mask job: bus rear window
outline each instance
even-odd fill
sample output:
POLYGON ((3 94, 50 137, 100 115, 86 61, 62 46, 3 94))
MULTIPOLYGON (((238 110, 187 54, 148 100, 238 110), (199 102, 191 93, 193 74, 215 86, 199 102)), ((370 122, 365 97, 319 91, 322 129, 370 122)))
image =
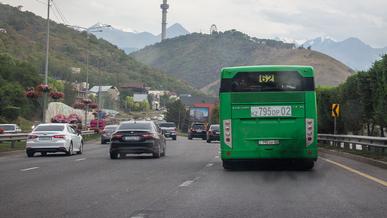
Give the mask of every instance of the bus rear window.
POLYGON ((223 79, 221 86, 221 92, 257 92, 280 91, 314 91, 314 83, 313 78, 305 78, 301 76, 298 72, 294 71, 289 72, 240 72, 235 75, 233 79, 223 79))

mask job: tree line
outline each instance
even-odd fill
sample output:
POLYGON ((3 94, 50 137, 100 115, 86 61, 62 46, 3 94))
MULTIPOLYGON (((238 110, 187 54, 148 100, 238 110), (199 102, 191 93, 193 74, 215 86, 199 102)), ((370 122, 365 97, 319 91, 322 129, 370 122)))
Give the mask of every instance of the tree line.
POLYGON ((319 87, 317 90, 317 97, 319 128, 319 133, 333 133, 333 119, 331 115, 331 106, 334 102, 340 104, 340 115, 337 119, 337 130, 339 134, 353 134, 373 136, 385 136, 384 132, 387 126, 387 55, 384 55, 380 60, 376 61, 368 71, 361 71, 351 76, 340 86, 331 88, 327 87, 319 87))

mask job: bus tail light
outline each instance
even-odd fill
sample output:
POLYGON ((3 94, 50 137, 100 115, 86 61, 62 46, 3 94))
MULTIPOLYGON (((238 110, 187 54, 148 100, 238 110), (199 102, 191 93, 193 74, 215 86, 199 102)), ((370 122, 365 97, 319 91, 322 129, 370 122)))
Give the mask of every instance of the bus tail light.
POLYGON ((308 146, 312 144, 314 140, 314 119, 305 119, 306 133, 306 146, 308 146))
POLYGON ((224 140, 225 144, 231 148, 232 148, 232 135, 231 120, 224 120, 223 122, 224 136, 224 140))

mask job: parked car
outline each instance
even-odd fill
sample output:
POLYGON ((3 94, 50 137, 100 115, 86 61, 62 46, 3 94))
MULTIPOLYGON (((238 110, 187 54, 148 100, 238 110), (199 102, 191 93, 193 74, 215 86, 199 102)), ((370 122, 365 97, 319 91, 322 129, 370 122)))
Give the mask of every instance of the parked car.
POLYGON ((44 156, 50 153, 63 152, 70 156, 75 153, 82 154, 83 150, 83 140, 82 135, 73 128, 70 124, 64 123, 51 123, 49 124, 39 124, 28 136, 26 146, 26 153, 28 157, 33 157, 36 152, 40 152, 44 156))
POLYGON ((212 124, 208 130, 207 133, 207 143, 211 143, 211 141, 219 141, 220 139, 220 128, 219 124, 212 124))
POLYGON ((201 139, 206 140, 206 125, 203 123, 193 123, 191 126, 191 127, 188 132, 188 139, 191 140, 194 138, 203 138, 201 139))
POLYGON ((163 122, 158 124, 161 129, 162 130, 165 137, 168 138, 173 138, 171 139, 176 140, 177 135, 176 132, 176 126, 174 122, 163 122))
POLYGON ((119 154, 121 157, 127 154, 136 154, 151 153, 154 158, 159 158, 166 155, 166 141, 164 136, 160 128, 152 121, 127 121, 125 122, 121 122, 116 132, 112 135, 111 139, 110 150, 110 159, 117 159, 119 154))
POLYGON ((0 129, 4 130, 1 132, 4 134, 10 134, 19 133, 21 132, 21 128, 16 124, 0 124, 0 129))
POLYGON ((119 125, 107 125, 102 132, 101 137, 101 144, 105 144, 110 141, 112 135, 116 130, 118 126, 119 125))

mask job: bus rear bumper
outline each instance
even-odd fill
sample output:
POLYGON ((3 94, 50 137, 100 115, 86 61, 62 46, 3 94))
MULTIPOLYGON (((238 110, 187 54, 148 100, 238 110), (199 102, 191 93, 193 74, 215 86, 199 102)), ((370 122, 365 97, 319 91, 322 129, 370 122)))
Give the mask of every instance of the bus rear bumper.
POLYGON ((281 160, 290 159, 306 159, 316 161, 318 157, 317 150, 316 148, 307 148, 309 149, 293 150, 282 150, 278 151, 272 150, 264 150, 256 151, 258 150, 250 151, 244 151, 222 150, 221 153, 221 159, 224 160, 251 160, 268 159, 266 160, 275 159, 281 160))

